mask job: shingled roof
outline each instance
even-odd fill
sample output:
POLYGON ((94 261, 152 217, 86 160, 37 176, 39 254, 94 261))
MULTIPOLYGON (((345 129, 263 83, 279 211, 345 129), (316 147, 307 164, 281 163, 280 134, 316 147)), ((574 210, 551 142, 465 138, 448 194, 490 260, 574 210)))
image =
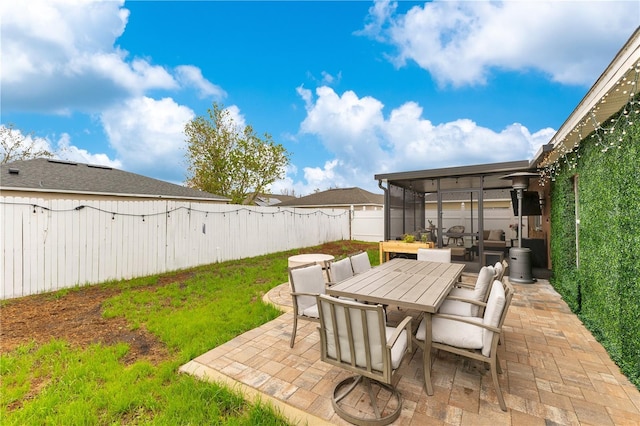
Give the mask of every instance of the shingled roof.
POLYGON ((348 207, 352 205, 369 205, 382 206, 384 203, 384 198, 382 194, 375 194, 354 186, 353 188, 343 188, 331 189, 306 196, 282 202, 277 206, 306 207, 325 207, 329 206, 342 207, 348 207))
POLYGON ((65 193, 118 196, 129 196, 159 198, 201 199, 212 200, 222 202, 229 201, 227 198, 213 194, 109 167, 44 158, 18 161, 0 165, 0 190, 12 190, 65 193))

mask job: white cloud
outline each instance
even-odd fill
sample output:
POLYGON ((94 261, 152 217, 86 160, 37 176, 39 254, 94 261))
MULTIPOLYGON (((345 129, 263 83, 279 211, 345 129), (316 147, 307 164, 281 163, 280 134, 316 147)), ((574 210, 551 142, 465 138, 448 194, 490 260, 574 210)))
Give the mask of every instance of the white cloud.
POLYGON ((57 156, 66 160, 72 161, 80 163, 95 164, 121 169, 123 164, 118 160, 111 160, 107 154, 101 153, 93 154, 82 148, 72 145, 70 135, 63 133, 57 142, 57 156))
POLYGON ((177 90, 182 86, 187 89, 196 89, 201 96, 224 96, 224 91, 204 78, 198 68, 188 64, 174 68, 175 76, 165 67, 152 64, 148 59, 130 58, 128 52, 114 44, 124 31, 129 17, 129 11, 125 9, 123 0, 105 1, 77 0, 30 0, 14 2, 2 2, 2 43, 1 58, 2 64, 1 87, 3 99, 3 109, 10 111, 34 111, 47 113, 70 114, 74 112, 95 113, 105 108, 109 108, 129 98, 143 96, 150 90, 177 90))
POLYGON ((384 1, 375 5, 370 11, 370 22, 360 33, 388 42, 399 51, 393 60, 400 66, 412 60, 429 72, 439 84, 465 85, 484 84, 492 70, 537 70, 549 75, 552 80, 565 84, 591 84, 614 56, 618 49, 637 27, 640 14, 640 3, 625 1, 576 2, 568 1, 494 1, 435 1, 411 9, 404 15, 395 15, 395 2, 384 1))
MULTIPOLYGON (((435 124, 423 116, 423 109, 416 102, 408 102, 390 111, 387 117, 383 116, 383 104, 371 97, 360 98, 353 92, 345 92, 341 97, 327 86, 316 89, 316 99, 308 98, 309 92, 299 90, 300 96, 306 100, 307 116, 301 125, 300 133, 315 135, 336 159, 325 162, 324 167, 310 167, 304 169, 305 186, 299 182, 292 184, 298 193, 308 193, 317 188, 324 190, 332 186, 346 187, 357 186, 377 192, 377 182, 373 180, 374 174, 529 159, 556 131, 546 128, 532 133, 518 122, 496 131, 480 126, 472 120, 464 118, 445 123, 435 124)), ((296 177, 288 173, 289 181, 296 182, 296 177)))
POLYGON ((228 116, 235 126, 237 131, 241 133, 247 125, 244 115, 241 113, 239 108, 235 105, 232 105, 225 108, 225 109, 229 115, 228 116))
POLYGON ((0 146, 0 152, 3 158, 9 153, 11 153, 10 157, 14 159, 24 154, 28 151, 34 153, 42 151, 46 151, 55 154, 54 149, 48 139, 40 137, 35 137, 31 134, 26 134, 12 125, 0 124, 0 133, 2 136, 2 143, 0 146))
POLYGON ((363 35, 372 37, 380 41, 384 41, 384 37, 382 37, 383 30, 387 27, 390 17, 394 14, 397 7, 397 2, 393 2, 386 0, 381 1, 374 1, 374 5, 369 8, 369 13, 366 19, 366 23, 363 29, 354 33, 357 35, 363 35))
MULTIPOLYGON (((92 154, 87 151, 76 146, 72 145, 70 134, 64 133, 56 140, 52 141, 50 137, 40 137, 29 134, 24 134, 20 129, 12 128, 11 133, 12 137, 5 140, 11 145, 16 142, 23 141, 23 147, 32 147, 32 151, 38 151, 45 150, 53 154, 55 158, 82 163, 102 165, 117 168, 122 168, 121 162, 117 160, 111 160, 107 154, 100 153, 96 154, 92 154)), ((2 124, 0 128, 4 130, 8 127, 2 124)))
POLYGON ((313 99, 313 94, 311 90, 307 89, 306 89, 302 86, 296 87, 296 91, 301 98, 302 98, 305 103, 307 107, 311 106, 313 99))
POLYGON ((344 92, 342 96, 338 96, 334 90, 329 87, 323 86, 316 89, 317 100, 313 104, 307 93, 303 96, 307 102, 307 116, 301 124, 301 131, 305 133, 321 133, 325 136, 324 142, 333 152, 346 151, 351 151, 356 147, 353 143, 361 143, 365 141, 376 141, 378 137, 377 133, 384 120, 382 116, 383 103, 371 97, 358 98, 353 91, 344 92))
POLYGON ((100 119, 108 136, 111 146, 116 150, 118 158, 126 170, 147 175, 152 175, 162 179, 174 182, 183 182, 185 177, 185 165, 184 154, 185 142, 184 127, 186 123, 194 117, 193 111, 187 107, 178 104, 170 98, 157 100, 146 97, 129 99, 125 104, 105 111, 101 115, 100 119))
POLYGON ((176 67, 176 76, 183 86, 188 87, 193 87, 197 89, 200 97, 203 98, 212 97, 218 99, 226 97, 226 92, 220 87, 213 84, 204 78, 200 69, 194 66, 188 65, 184 65, 176 67))
POLYGON ((195 115, 190 108, 178 104, 170 98, 156 100, 145 95, 152 90, 176 91, 180 89, 193 90, 202 96, 225 97, 224 90, 205 79, 200 69, 191 65, 179 65, 174 68, 166 68, 152 63, 150 59, 130 57, 128 52, 115 44, 124 32, 130 15, 122 0, 106 1, 78 0, 30 0, 1 3, 2 22, 1 85, 3 107, 4 111, 25 111, 49 114, 88 114, 98 116, 111 145, 116 150, 116 159, 112 160, 105 154, 91 152, 73 145, 69 136, 64 134, 57 143, 62 156, 70 160, 108 165, 181 183, 185 176, 184 154, 181 150, 184 145, 184 124, 195 115))

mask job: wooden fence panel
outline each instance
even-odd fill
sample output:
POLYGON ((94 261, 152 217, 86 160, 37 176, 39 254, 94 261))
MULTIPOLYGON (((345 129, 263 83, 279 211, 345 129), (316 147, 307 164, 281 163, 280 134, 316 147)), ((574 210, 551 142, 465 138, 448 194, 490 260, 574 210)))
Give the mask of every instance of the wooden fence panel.
POLYGON ((243 258, 349 238, 349 216, 347 211, 295 209, 212 204, 203 202, 88 200, 47 200, 36 198, 0 197, 1 229, 0 298, 5 299, 81 285, 155 274, 205 264, 243 258))

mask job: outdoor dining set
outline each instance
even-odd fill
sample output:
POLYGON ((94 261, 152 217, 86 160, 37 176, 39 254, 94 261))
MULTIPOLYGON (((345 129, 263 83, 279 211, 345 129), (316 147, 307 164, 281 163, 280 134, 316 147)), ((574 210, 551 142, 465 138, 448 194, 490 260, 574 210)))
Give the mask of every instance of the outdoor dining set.
POLYGON ((502 373, 496 350, 502 339, 502 328, 514 291, 505 276, 507 265, 504 261, 482 267, 477 276, 463 274, 464 264, 451 263, 451 251, 446 249, 419 249, 417 259, 395 258, 372 268, 366 251, 339 259, 289 266, 289 278, 294 314, 290 346, 294 348, 298 320, 317 321, 320 338, 320 355, 322 361, 353 374, 335 385, 331 402, 337 415, 351 423, 361 425, 387 425, 399 417, 402 407, 402 398, 394 385, 394 375, 407 355, 413 353, 415 345, 423 351, 424 386, 428 396, 434 393, 431 377, 432 350, 442 350, 488 364, 500 407, 505 412, 507 408, 498 383, 498 374, 502 373), (389 325, 387 319, 390 309, 408 313, 396 326, 389 325), (365 412, 360 404, 353 404, 354 395, 368 395, 371 412, 365 412), (381 404, 380 394, 389 395, 381 404))

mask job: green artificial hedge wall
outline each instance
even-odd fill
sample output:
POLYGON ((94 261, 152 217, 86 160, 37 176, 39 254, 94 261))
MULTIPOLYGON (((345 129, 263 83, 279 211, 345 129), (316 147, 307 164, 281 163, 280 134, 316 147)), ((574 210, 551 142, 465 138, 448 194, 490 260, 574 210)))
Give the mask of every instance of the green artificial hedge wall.
POLYGON ((570 154, 559 168, 551 185, 551 256, 553 264, 552 284, 568 304, 606 349, 625 375, 640 389, 640 114, 636 111, 629 120, 621 119, 611 132, 601 130, 583 140, 577 151, 570 154), (573 182, 577 182, 578 214, 580 220, 576 251, 575 194, 573 182), (603 152, 606 146, 614 146, 603 152))

